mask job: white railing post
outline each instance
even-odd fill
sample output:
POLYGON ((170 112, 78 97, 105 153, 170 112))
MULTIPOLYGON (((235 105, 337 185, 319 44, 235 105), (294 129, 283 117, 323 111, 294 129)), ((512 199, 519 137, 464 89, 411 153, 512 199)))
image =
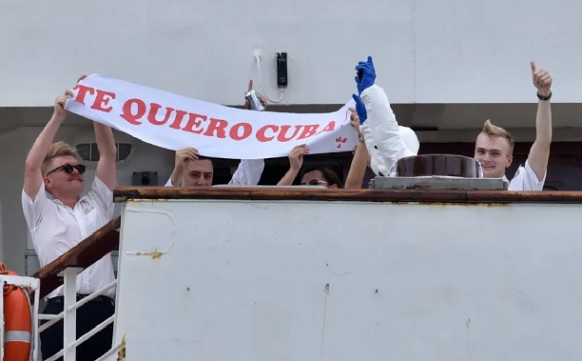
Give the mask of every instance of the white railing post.
MULTIPOLYGON (((0 295, 0 360, 4 360, 4 337, 5 333, 4 326, 4 306, 3 297, 3 293, 2 291, 2 295, 0 295)), ((3 280, 0 280, 0 286, 3 290, 5 283, 3 280)))
POLYGON ((45 361, 55 361, 62 357, 68 357, 66 361, 74 360, 76 349, 79 345, 86 341, 97 333, 101 331, 114 321, 115 315, 111 316, 77 339, 76 336, 76 311, 84 305, 110 289, 116 286, 117 280, 113 281, 99 290, 87 296, 81 300, 76 301, 76 284, 73 288, 73 283, 76 279, 71 278, 83 270, 76 268, 71 268, 73 271, 67 276, 64 271, 60 275, 65 275, 65 280, 64 293, 65 299, 64 308, 62 312, 56 315, 40 314, 38 318, 44 320, 49 320, 39 328, 39 333, 44 331, 64 318, 63 348, 45 361))
POLYGON ((63 341, 64 361, 76 361, 76 348, 71 346, 76 340, 76 309, 71 307, 77 302, 76 291, 76 283, 77 275, 84 269, 71 267, 65 269, 62 273, 64 276, 64 326, 63 341))
POLYGON ((40 279, 35 279, 37 283, 35 289, 34 293, 33 316, 33 321, 32 330, 33 332, 31 336, 33 340, 33 346, 32 350, 33 354, 33 360, 35 361, 40 359, 39 356, 40 334, 39 329, 39 321, 38 317, 39 313, 40 295, 40 279))

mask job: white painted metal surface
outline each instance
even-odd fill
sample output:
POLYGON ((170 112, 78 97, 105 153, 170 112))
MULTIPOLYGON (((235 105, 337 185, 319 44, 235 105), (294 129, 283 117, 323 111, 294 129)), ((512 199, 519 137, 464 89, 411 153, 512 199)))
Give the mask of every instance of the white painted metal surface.
POLYGON ((0 13, 0 42, 7 51, 0 59, 0 106, 50 106, 55 96, 74 83, 78 74, 93 72, 123 79, 214 102, 240 105, 249 76, 258 80, 254 57, 255 49, 261 49, 266 88, 274 99, 276 94, 275 52, 286 51, 289 57, 289 86, 282 104, 337 104, 346 102, 355 89, 353 80, 355 63, 369 54, 376 56, 380 83, 390 88, 391 101, 398 103, 505 103, 536 102, 530 82, 529 60, 535 60, 551 70, 556 79, 554 101, 559 102, 579 102, 582 97, 582 69, 578 63, 582 48, 577 36, 582 29, 578 14, 582 11, 582 2, 569 0, 490 1, 442 0, 360 0, 356 9, 351 1, 278 1, 264 0, 216 2, 199 0, 151 1, 138 4, 113 1, 55 3, 39 0, 26 1, 4 1, 0 13), (63 34, 67 34, 67 47, 59 45, 63 34))
POLYGON ((77 302, 76 295, 76 285, 77 275, 84 270, 81 268, 68 268, 63 271, 64 277, 64 338, 63 336, 64 344, 64 361, 76 361, 76 349, 70 345, 76 340, 76 309, 72 309, 72 306, 77 302))
POLYGON ((579 359, 582 355, 582 311, 581 272, 582 246, 578 234, 582 205, 545 204, 477 205, 408 204, 339 202, 178 200, 174 201, 134 201, 124 205, 122 226, 115 345, 126 335, 128 360, 188 359, 261 361, 276 360, 476 360, 518 360, 579 359))
MULTIPOLYGON (((324 104, 345 102, 354 90, 353 63, 369 53, 374 55, 378 66, 378 83, 385 87, 392 102, 413 104, 396 110, 399 121, 406 125, 440 131, 418 131, 421 142, 473 141, 485 118, 510 129, 518 141, 534 141, 536 91, 530 83, 528 61, 532 59, 551 70, 555 79, 553 103, 578 102, 582 99, 582 67, 577 63, 582 54, 582 42, 577 41, 582 25, 579 19, 582 2, 567 0, 525 2, 494 0, 486 2, 453 0, 362 0, 354 11, 353 2, 296 0, 291 2, 253 0, 245 2, 149 1, 145 4, 110 1, 57 3, 32 0, 3 2, 0 12, 0 42, 6 50, 0 60, 0 160, 2 166, 0 198, 4 211, 1 215, 0 259, 20 274, 25 274, 25 253, 33 249, 31 242, 26 243, 26 225, 20 208, 25 156, 51 114, 54 97, 74 83, 78 74, 96 72, 215 102, 241 105, 248 79, 252 77, 259 85, 253 55, 255 48, 262 49, 265 86, 273 98, 276 94, 274 53, 287 50, 289 57, 289 86, 281 104, 324 104), (60 46, 64 33, 67 38, 66 46, 60 46)), ((173 167, 174 154, 137 141, 132 158, 118 169, 119 185, 131 185, 133 171, 157 171, 161 179, 168 179, 173 167)), ((581 141, 581 104, 554 104, 554 141, 581 141)), ((70 116, 56 138, 75 144, 95 138, 88 122, 70 116)), ((89 164, 87 180, 94 172, 89 164)))

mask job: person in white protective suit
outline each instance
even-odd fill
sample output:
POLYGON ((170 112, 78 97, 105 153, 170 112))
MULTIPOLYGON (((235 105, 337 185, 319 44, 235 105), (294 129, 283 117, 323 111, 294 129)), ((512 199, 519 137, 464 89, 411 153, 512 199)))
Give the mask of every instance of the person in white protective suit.
POLYGON ((360 61, 356 67, 357 73, 355 78, 359 95, 354 94, 353 98, 356 103, 355 112, 353 111, 351 116, 352 122, 358 118, 360 123, 359 130, 364 142, 369 158, 369 166, 376 175, 389 176, 393 166, 401 158, 418 154, 419 142, 415 133, 410 127, 399 126, 391 107, 387 96, 383 89, 375 84, 376 75, 372 57, 368 57, 367 61, 360 61))

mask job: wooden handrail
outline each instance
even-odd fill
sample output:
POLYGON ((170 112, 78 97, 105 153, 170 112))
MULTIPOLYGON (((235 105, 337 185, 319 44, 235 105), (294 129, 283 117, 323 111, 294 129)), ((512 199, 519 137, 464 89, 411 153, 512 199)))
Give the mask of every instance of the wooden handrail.
POLYGON ((144 200, 193 199, 269 200, 302 200, 337 201, 392 202, 460 203, 577 203, 582 204, 582 191, 494 191, 450 190, 387 190, 359 189, 355 190, 296 187, 224 187, 196 187, 186 188, 164 187, 121 187, 114 190, 114 198, 116 202, 128 202, 144 200))
POLYGON ((40 279, 40 297, 44 297, 63 284, 63 278, 57 275, 68 267, 74 267, 87 268, 110 252, 119 248, 119 228, 121 224, 121 217, 112 220, 95 232, 55 260, 41 269, 32 276, 40 279))
MULTIPOLYGON (((371 189, 349 190, 338 190, 283 187, 218 187, 196 188, 152 187, 121 187, 114 190, 114 197, 117 202, 128 202, 144 200, 190 199, 277 200, 353 201, 376 202, 403 202, 471 204, 486 203, 567 203, 582 204, 582 192, 550 192, 471 191, 455 190, 451 191, 439 190, 375 190, 371 189)), ((111 221, 61 256, 37 272, 34 276, 41 280, 41 297, 45 296, 64 283, 63 279, 57 275, 68 267, 76 267, 87 268, 107 254, 119 248, 119 229, 121 222, 120 217, 111 221)))

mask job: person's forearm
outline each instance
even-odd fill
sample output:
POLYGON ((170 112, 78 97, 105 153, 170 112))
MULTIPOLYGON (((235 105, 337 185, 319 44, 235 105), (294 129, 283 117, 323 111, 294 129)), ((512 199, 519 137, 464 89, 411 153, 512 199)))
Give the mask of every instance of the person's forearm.
POLYGON ((97 122, 94 122, 94 130, 96 138, 97 147, 100 155, 100 157, 112 158, 115 159, 117 155, 117 150, 114 138, 112 129, 107 126, 97 122))
POLYGON ((368 156, 368 152, 366 146, 363 142, 360 142, 357 147, 351 163, 349 171, 346 179, 345 186, 346 189, 361 189, 366 170, 367 166, 368 156))
POLYGON ((550 102, 540 100, 538 104, 538 109, 536 117, 536 138, 530 150, 528 157, 528 162, 530 166, 534 171, 539 181, 543 180, 547 171, 548 162, 549 162, 550 149, 552 138, 551 106, 550 102))
POLYGON ((551 104, 549 100, 547 101, 539 100, 537 112, 536 117, 536 137, 535 141, 549 146, 552 140, 552 121, 551 104))
POLYGON ((94 122, 94 130, 96 138, 97 147, 100 155, 96 170, 96 175, 111 191, 115 188, 117 184, 116 169, 117 171, 117 150, 112 130, 109 126, 94 122))
POLYGON ((25 164, 27 169, 35 170, 40 169, 49 149, 52 144, 57 133, 64 119, 53 115, 47 124, 36 139, 29 152, 25 164))
POLYGON ((279 182, 278 181, 277 186, 291 186, 293 183, 299 172, 298 170, 290 169, 289 169, 279 182))
MULTIPOLYGON (((398 160, 406 155, 406 149, 403 144, 398 125, 395 115, 392 110, 387 96, 383 89, 375 85, 366 90, 362 95, 362 99, 365 103, 368 116, 366 123, 366 127, 361 127, 369 132, 367 143, 370 137, 373 141, 373 145, 377 147, 378 153, 381 157, 381 162, 385 164, 388 172, 398 160)), ((369 145, 367 150, 372 154, 369 145)))
POLYGON ((180 166, 175 166, 170 178, 171 180, 172 186, 176 187, 181 186, 181 182, 183 175, 183 168, 180 166))

